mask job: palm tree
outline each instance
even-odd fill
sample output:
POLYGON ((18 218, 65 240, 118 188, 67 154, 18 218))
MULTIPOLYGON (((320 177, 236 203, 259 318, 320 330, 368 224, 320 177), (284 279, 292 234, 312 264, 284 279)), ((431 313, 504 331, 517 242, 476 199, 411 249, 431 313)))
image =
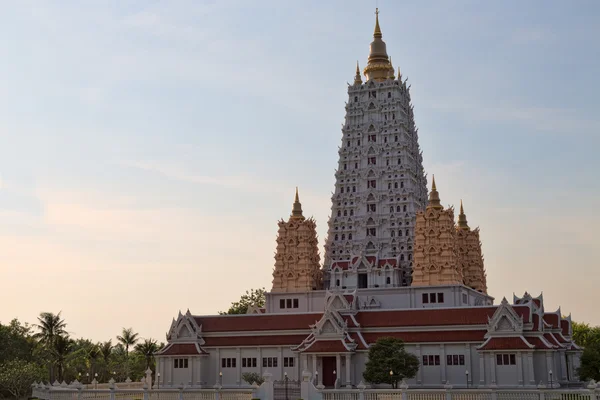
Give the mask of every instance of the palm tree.
POLYGON ((133 328, 123 328, 121 336, 117 336, 117 340, 125 347, 126 359, 126 370, 128 376, 129 374, 129 347, 134 345, 138 340, 138 333, 133 332, 133 328))
POLYGON ((96 364, 97 359, 100 357, 101 353, 99 348, 97 344, 90 344, 86 350, 86 357, 89 362, 90 366, 90 376, 94 376, 96 364))
POLYGON ((67 358, 71 352, 72 348, 73 342, 68 336, 64 335, 65 336, 56 336, 54 339, 54 343, 51 352, 55 364, 57 368, 58 376, 58 381, 63 381, 64 377, 63 375, 65 363, 67 358))
POLYGON ((138 343, 135 347, 135 351, 141 354, 143 354, 146 360, 146 371, 153 364, 154 354, 160 349, 155 339, 145 339, 142 343, 138 343))
MULTIPOLYGON (((48 312, 42 312, 38 318, 39 324, 33 324, 40 331, 33 336, 37 339, 39 344, 47 351, 51 353, 57 337, 60 337, 67 334, 66 329, 66 322, 61 317, 61 312, 55 314, 48 312)), ((54 381, 54 371, 52 367, 52 363, 50 360, 49 365, 49 377, 51 382, 54 381)))
POLYGON ((109 360, 111 356, 113 348, 112 341, 110 340, 105 342, 99 343, 97 345, 101 356, 104 362, 104 365, 106 370, 104 375, 103 375, 105 380, 108 380, 108 376, 112 375, 111 374, 109 370, 109 360))

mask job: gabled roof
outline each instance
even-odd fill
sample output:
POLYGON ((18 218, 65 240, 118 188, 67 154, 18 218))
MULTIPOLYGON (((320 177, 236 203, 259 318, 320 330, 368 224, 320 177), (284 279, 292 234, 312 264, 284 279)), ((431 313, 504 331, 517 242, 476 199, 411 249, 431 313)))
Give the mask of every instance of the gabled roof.
POLYGON ((225 347, 256 346, 266 346, 270 345, 275 346, 295 346, 302 342, 306 337, 306 335, 287 335, 276 334, 272 335, 235 336, 220 336, 216 337, 208 336, 204 337, 205 342, 204 347, 225 347))
POLYGON ((478 350, 486 351, 493 350, 528 350, 533 349, 536 347, 522 336, 516 336, 512 337, 491 337, 486 340, 482 345, 478 347, 478 350))
POLYGON ((194 316, 195 321, 201 328, 201 333, 216 332, 249 331, 296 330, 308 330, 309 326, 313 324, 321 318, 322 313, 315 313, 293 314, 258 314, 211 316, 194 316))
POLYGON ((163 349, 155 354, 161 356, 184 355, 207 355, 208 353, 203 350, 198 344, 194 343, 170 343, 163 349))

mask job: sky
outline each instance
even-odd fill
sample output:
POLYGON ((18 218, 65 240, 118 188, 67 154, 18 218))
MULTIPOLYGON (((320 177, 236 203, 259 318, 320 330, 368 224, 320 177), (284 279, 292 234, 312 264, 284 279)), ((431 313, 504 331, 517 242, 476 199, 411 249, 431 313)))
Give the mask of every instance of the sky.
MULTIPOLYGON (((365 66, 374 25, 374 1, 347 0, 286 2, 272 0, 170 1, 129 0, 51 1, 24 0, 1 3, 0 22, 0 323, 16 318, 33 324, 41 311, 62 312, 72 336, 113 341, 123 327, 132 327, 141 337, 162 339, 179 310, 201 315, 224 310, 247 289, 271 286, 278 219, 288 217, 297 185, 305 214, 316 218, 321 246, 325 238, 348 84, 353 81, 356 61, 365 66)), ((499 302, 505 296, 543 293, 546 310, 572 314, 574 320, 600 325, 600 267, 596 234, 600 221, 599 93, 600 49, 600 4, 596 1, 378 1, 381 26, 390 56, 409 82, 427 175, 434 174, 443 205, 458 205, 462 198, 470 226, 480 226, 490 294, 499 302)))

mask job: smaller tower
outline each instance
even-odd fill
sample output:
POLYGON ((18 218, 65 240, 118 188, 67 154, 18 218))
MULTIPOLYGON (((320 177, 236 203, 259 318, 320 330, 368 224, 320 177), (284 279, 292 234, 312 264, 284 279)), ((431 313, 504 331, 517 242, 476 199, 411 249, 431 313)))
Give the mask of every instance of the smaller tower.
POLYGON ((416 217, 413 274, 412 286, 427 286, 463 284, 463 277, 455 247, 455 239, 456 233, 453 209, 444 210, 441 204, 434 177, 429 198, 429 203, 425 211, 419 211, 416 217))
POLYGON ((468 225, 462 202, 461 200, 460 212, 456 229, 456 246, 459 258, 459 263, 462 269, 463 273, 464 284, 483 293, 487 293, 487 288, 486 275, 484 265, 478 228, 472 230, 468 225))
POLYGON ((362 83, 362 79, 361 75, 358 60, 357 62, 356 69, 356 73, 354 81, 354 85, 361 85, 362 83))
POLYGON ((297 188, 290 218, 287 222, 282 220, 278 224, 279 226, 275 259, 275 268, 273 274, 273 281, 272 292, 298 292, 321 289, 322 283, 322 275, 318 250, 318 242, 316 230, 316 223, 313 218, 306 219, 303 215, 302 207, 300 202, 297 188))

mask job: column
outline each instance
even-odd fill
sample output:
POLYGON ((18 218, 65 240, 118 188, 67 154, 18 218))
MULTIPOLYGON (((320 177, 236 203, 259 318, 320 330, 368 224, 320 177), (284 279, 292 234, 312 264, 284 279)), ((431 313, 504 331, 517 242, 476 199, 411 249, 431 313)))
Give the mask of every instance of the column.
POLYGON ((471 347, 469 344, 465 344, 465 370, 469 371, 469 386, 472 386, 474 382, 474 372, 471 365, 471 355, 472 357, 471 351, 471 347))
POLYGON ((345 360, 346 366, 345 364, 346 370, 346 387, 351 389, 352 385, 351 368, 351 354, 346 354, 345 356, 345 360))
POLYGON ((216 380, 215 384, 222 384, 222 382, 220 380, 221 364, 220 349, 217 348, 216 351, 216 361, 215 368, 216 366, 215 375, 215 380, 216 380))
POLYGON ((298 353, 294 353, 293 358, 294 356, 294 367, 295 365, 294 374, 295 374, 294 379, 300 381, 301 381, 303 368, 300 361, 300 356, 298 353))
POLYGON ((278 355, 279 361, 278 359, 279 365, 280 375, 279 379, 283 379, 284 377, 284 372, 283 353, 283 349, 281 346, 279 349, 279 357, 278 355))
POLYGON ((171 386, 173 382, 173 377, 174 359, 176 358, 172 357, 170 357, 169 356, 167 369, 168 373, 168 385, 171 386))
POLYGON ((480 380, 479 386, 481 387, 485 387, 485 383, 486 379, 485 374, 485 366, 484 357, 485 357, 484 353, 479 353, 479 382, 480 380))
MULTIPOLYGON (((422 384, 423 378, 423 368, 419 368, 417 374, 417 384, 420 385, 422 384)), ((421 353, 421 349, 420 344, 417 344, 415 350, 416 356, 419 360, 420 363, 422 360, 421 353)))
POLYGON ((194 362, 195 358, 193 358, 190 356, 189 358, 188 356, 189 373, 188 371, 189 380, 188 384, 191 386, 194 382, 194 373, 195 369, 194 366, 194 362))
POLYGON ((260 348, 257 348, 258 352, 258 358, 257 363, 259 367, 259 374, 262 378, 264 372, 263 372, 262 353, 262 348, 258 347, 260 348))
POLYGON ((197 360, 196 376, 196 384, 199 386, 201 386, 202 382, 201 370, 202 366, 202 357, 198 357, 197 360))
POLYGON ((523 374, 523 363, 522 356, 521 352, 517 352, 516 355, 517 372, 518 384, 520 386, 524 385, 523 384, 524 379, 523 374))
MULTIPOLYGON (((440 344, 440 363, 441 369, 440 367, 441 375, 441 381, 444 385, 446 383, 446 379, 447 365, 445 351, 445 346, 444 344, 440 344)), ((454 382, 455 385, 458 382, 454 382)))
POLYGON ((236 360, 237 358, 236 364, 237 368, 236 369, 236 383, 239 387, 241 384, 241 368, 242 364, 241 359, 241 350, 242 349, 238 348, 236 350, 236 360))
MULTIPOLYGON (((308 371, 308 356, 307 354, 303 354, 301 355, 302 363, 301 371, 305 371, 304 370, 308 371)), ((313 374, 314 376, 314 372, 313 370, 313 374)))
POLYGON ((562 350, 558 352, 560 360, 561 375, 561 379, 564 381, 568 381, 567 369, 566 360, 566 355, 564 350, 562 350))
POLYGON ((546 378, 549 385, 551 380, 553 385, 555 383, 554 382, 557 378, 558 375, 553 367, 553 361, 552 354, 549 350, 546 353, 546 378), (550 371, 552 371, 552 378, 550 378, 550 371))
POLYGON ((491 375, 491 386, 497 386, 496 375, 496 368, 495 361, 496 355, 493 353, 491 353, 490 361, 491 375))
POLYGON ((340 354, 336 354, 336 375, 335 377, 336 381, 334 384, 336 389, 337 388, 339 387, 338 382, 341 384, 342 381, 341 376, 341 356, 340 354))
POLYGON ((529 384, 532 385, 536 385, 533 362, 533 352, 528 352, 527 355, 528 370, 529 380, 529 384))
POLYGON ((316 382, 316 386, 317 385, 321 384, 322 378, 319 373, 318 375, 317 366, 317 355, 313 354, 312 356, 311 354, 312 362, 312 368, 313 376, 315 376, 317 378, 315 382, 316 382))

